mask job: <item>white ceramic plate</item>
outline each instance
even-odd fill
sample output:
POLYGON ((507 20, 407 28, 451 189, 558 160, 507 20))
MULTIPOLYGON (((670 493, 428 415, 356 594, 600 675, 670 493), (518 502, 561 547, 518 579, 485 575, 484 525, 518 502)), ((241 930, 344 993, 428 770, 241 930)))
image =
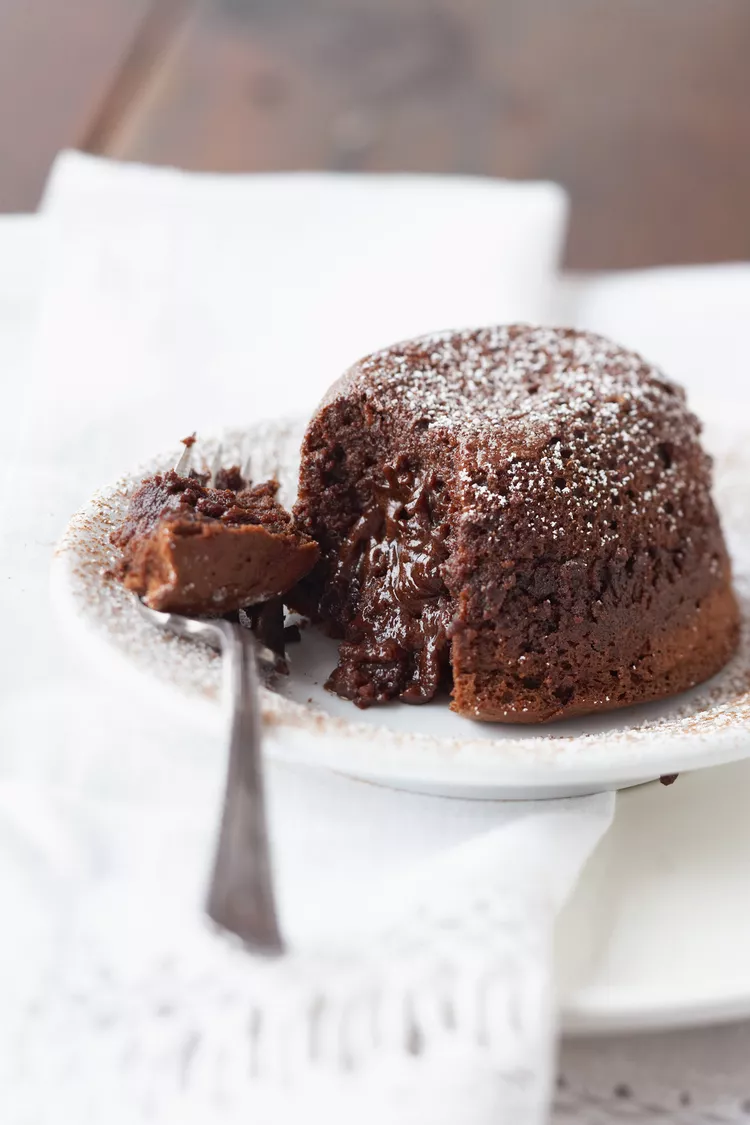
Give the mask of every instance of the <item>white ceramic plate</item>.
POLYGON ((615 822, 590 861, 558 923, 558 978, 562 983, 562 1022, 567 1033, 588 1034, 666 1029, 750 1018, 750 897, 747 892, 750 869, 750 760, 682 776, 668 790, 655 783, 619 794, 615 822))
MULTIPOLYGON (((563 796, 628 786, 663 775, 737 760, 750 752, 750 494, 750 458, 744 433, 723 431, 707 436, 716 456, 716 492, 732 552, 745 625, 740 652, 730 665, 709 683, 672 700, 600 716, 534 727, 474 723, 450 713, 446 699, 416 708, 396 703, 362 712, 325 691, 322 685, 335 664, 335 644, 309 629, 292 653, 292 673, 262 695, 268 751, 279 757, 328 767, 358 778, 416 791, 466 797, 521 798, 563 796)), ((215 725, 219 722, 220 659, 208 650, 190 642, 160 635, 142 621, 130 596, 107 574, 114 558, 108 534, 122 518, 130 495, 145 473, 170 467, 178 455, 173 449, 96 495, 72 520, 56 552, 52 578, 56 605, 101 664, 109 662, 134 693, 159 691, 177 703, 184 721, 215 725)), ((293 501, 302 423, 288 420, 221 435, 224 463, 244 463, 250 454, 255 480, 277 474, 285 503, 293 501)), ((200 452, 210 461, 216 449, 216 441, 201 442, 200 452)))

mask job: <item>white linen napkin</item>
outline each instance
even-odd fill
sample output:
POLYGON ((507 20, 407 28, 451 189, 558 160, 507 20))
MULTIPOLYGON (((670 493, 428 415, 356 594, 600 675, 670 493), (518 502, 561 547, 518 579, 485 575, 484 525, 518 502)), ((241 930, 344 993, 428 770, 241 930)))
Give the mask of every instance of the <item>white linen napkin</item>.
POLYGON ((750 406, 750 378, 748 372, 747 320, 750 307, 750 263, 735 263, 625 271, 577 277, 566 284, 569 319, 577 326, 599 332, 637 350, 686 387, 691 405, 704 420, 722 422, 741 419, 750 406))
POLYGON ((52 543, 71 511, 99 484, 197 426, 203 431, 262 415, 312 407, 327 384, 359 354, 399 336, 457 323, 549 318, 565 212, 564 195, 556 187, 420 177, 205 177, 115 165, 69 154, 57 164, 45 202, 52 234, 24 444, 15 477, 39 499, 15 511, 4 553, 13 573, 26 582, 40 608, 30 621, 22 599, 3 599, 35 673, 14 660, 3 685, 4 853, 24 892, 8 934, 7 986, 19 1009, 0 1054, 21 1120, 134 1121, 278 1121, 291 1105, 328 1120, 451 1121, 542 1121, 549 1094, 554 1037, 550 949, 555 914, 612 814, 611 796, 526 805, 441 800, 394 793, 324 774, 277 766, 269 769, 270 805, 282 918, 294 954, 270 970, 207 932, 199 911, 224 768, 223 749, 96 679, 82 659, 57 643, 40 594, 52 543), (19 1077, 43 1068, 54 1091, 19 1077), (303 1042, 315 1017, 316 1059, 303 1042))
POLYGON ((74 442, 83 426, 101 458, 95 470, 117 476, 123 464, 174 444, 175 434, 313 407, 333 380, 358 358, 377 347, 415 334, 445 327, 515 319, 544 320, 548 314, 565 227, 566 197, 557 185, 409 175, 378 176, 298 174, 239 176, 193 175, 66 154, 57 161, 45 198, 45 210, 56 228, 44 314, 40 368, 45 395, 54 394, 55 433, 65 424, 74 442))
POLYGON ((149 801, 136 804, 57 792, 30 792, 17 783, 0 791, 0 813, 17 835, 6 844, 16 885, 25 883, 20 906, 26 931, 4 994, 19 1011, 0 1035, 0 1077, 20 1122, 202 1122, 278 1122, 304 1111, 311 1120, 411 1123, 545 1121, 554 1063, 552 940, 554 917, 611 816, 611 796, 506 807, 396 795, 348 781, 276 767, 269 771, 281 914, 294 943, 289 957, 269 967, 210 932, 199 912, 216 808, 177 774, 171 804, 149 801), (44 1085, 29 1082, 30 1075, 44 1075, 44 1085), (343 850, 348 860, 332 872, 343 850))

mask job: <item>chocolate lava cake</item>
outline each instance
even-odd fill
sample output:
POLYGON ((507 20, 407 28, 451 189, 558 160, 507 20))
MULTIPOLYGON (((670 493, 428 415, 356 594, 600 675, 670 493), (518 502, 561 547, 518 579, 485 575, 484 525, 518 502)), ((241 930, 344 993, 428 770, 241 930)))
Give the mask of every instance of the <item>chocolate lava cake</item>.
POLYGON ((214 487, 207 486, 208 474, 182 475, 173 470, 145 479, 134 494, 124 523, 112 536, 112 542, 124 551, 119 575, 127 587, 139 594, 152 609, 188 614, 221 614, 259 603, 284 593, 311 569, 320 554, 316 543, 295 528, 290 515, 276 500, 278 484, 272 480, 252 487, 235 467, 217 472, 214 487))
POLYGON ((700 424, 686 406, 684 392, 640 356, 594 334, 515 325, 433 335, 401 343, 363 359, 332 387, 310 424, 303 445, 296 523, 321 546, 321 560, 297 590, 297 607, 312 613, 341 639, 339 661, 328 687, 361 706, 394 698, 419 704, 450 688, 453 710, 469 718, 513 722, 538 722, 635 704, 680 692, 717 673, 734 651, 738 638, 738 614, 724 541, 711 496, 711 461, 699 445, 700 424))

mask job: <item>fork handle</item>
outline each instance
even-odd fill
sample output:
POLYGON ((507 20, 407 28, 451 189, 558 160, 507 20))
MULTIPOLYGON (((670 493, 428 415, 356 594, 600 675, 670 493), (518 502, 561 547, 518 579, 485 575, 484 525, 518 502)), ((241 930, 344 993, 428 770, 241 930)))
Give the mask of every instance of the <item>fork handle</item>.
POLYGON ((260 708, 255 639, 246 628, 223 621, 215 623, 220 632, 226 683, 232 708, 226 790, 220 832, 206 907, 209 917, 220 926, 236 934, 255 952, 279 955, 283 950, 274 897, 270 851, 264 795, 260 708))

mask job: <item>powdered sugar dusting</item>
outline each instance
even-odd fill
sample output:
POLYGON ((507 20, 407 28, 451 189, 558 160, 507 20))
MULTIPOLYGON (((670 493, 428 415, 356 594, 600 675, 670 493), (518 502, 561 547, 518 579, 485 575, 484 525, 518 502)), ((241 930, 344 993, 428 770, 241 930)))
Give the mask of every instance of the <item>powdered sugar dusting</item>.
POLYGON ((568 520, 586 504, 592 513, 586 524, 591 544, 598 549, 617 541, 614 506, 624 515, 634 514, 647 534, 650 523, 679 529, 681 512, 677 503, 669 449, 676 444, 693 452, 706 480, 710 467, 698 448, 699 422, 685 407, 684 392, 641 356, 595 334, 566 329, 512 325, 437 334, 399 344, 363 359, 349 374, 353 383, 361 388, 375 410, 400 411, 422 430, 458 450, 465 463, 460 471, 462 509, 468 521, 492 515, 554 486, 559 494, 555 506, 525 505, 530 530, 543 541, 559 539, 568 520), (673 503, 664 510, 667 495, 673 503))
POLYGON ((583 407, 596 404, 598 412, 618 419, 623 399, 656 398, 663 402, 674 397, 684 403, 684 393, 637 353, 626 350, 606 338, 588 332, 523 325, 507 325, 424 336, 377 352, 360 362, 352 371, 366 383, 375 374, 379 383, 387 384, 391 400, 405 399, 431 425, 446 427, 467 437, 467 431, 482 432, 513 415, 523 416, 529 428, 545 429, 557 420, 580 416, 583 407))

